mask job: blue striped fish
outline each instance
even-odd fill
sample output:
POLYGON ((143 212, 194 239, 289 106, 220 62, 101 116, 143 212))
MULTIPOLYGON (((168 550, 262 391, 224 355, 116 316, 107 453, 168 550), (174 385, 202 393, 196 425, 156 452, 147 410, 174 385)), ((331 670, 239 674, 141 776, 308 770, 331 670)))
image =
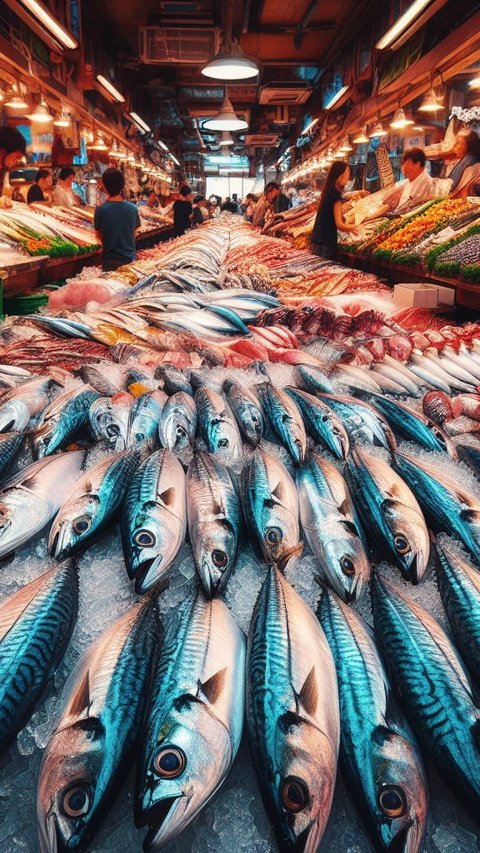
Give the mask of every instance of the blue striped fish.
POLYGON ((450 546, 444 543, 440 546, 437 542, 436 548, 437 554, 436 576, 444 607, 448 617, 457 646, 467 667, 476 681, 480 686, 480 573, 477 569, 450 546))
POLYGON ((50 455, 70 441, 76 434, 80 430, 89 423, 89 408, 94 401, 99 398, 100 394, 88 385, 83 385, 63 392, 44 410, 40 425, 36 427, 32 434, 33 447, 36 458, 42 458, 50 455))

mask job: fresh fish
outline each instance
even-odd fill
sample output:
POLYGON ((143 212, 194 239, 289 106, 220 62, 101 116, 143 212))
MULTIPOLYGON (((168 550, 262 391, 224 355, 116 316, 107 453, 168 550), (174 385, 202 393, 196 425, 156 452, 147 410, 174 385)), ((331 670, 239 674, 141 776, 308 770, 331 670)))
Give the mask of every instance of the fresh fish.
POLYGON ((188 527, 194 560, 205 595, 209 598, 218 593, 224 588, 235 565, 238 545, 241 511, 239 499, 227 468, 214 457, 198 451, 189 467, 187 477, 187 505, 188 527))
POLYGON ((301 414, 295 402, 285 391, 275 388, 269 382, 257 386, 260 401, 273 431, 289 452, 295 464, 300 465, 305 458, 307 439, 304 425, 301 414))
POLYGON ((457 480, 423 460, 416 459, 404 453, 397 453, 395 457, 395 467, 412 489, 434 529, 441 530, 458 537, 476 560, 480 563, 480 501, 472 494, 465 490, 457 480))
POLYGON ((457 459, 457 453, 455 447, 449 438, 439 426, 420 412, 401 402, 393 401, 383 396, 374 395, 372 401, 373 405, 383 414, 395 432, 419 444, 428 450, 446 452, 453 459, 457 459))
POLYGON ((144 593, 164 577, 185 539, 187 518, 186 513, 185 475, 182 466, 169 450, 159 450, 147 458, 133 475, 128 486, 123 507, 121 530, 123 549, 128 577, 135 581, 135 591, 139 594, 144 593))
POLYGON ((223 389, 241 432, 243 436, 255 446, 259 444, 263 436, 265 429, 265 424, 262 410, 257 398, 253 392, 235 382, 230 380, 226 380, 223 385, 223 389))
POLYGON ((371 392, 382 393, 382 387, 377 379, 370 371, 354 365, 342 364, 337 364, 329 377, 335 380, 352 390, 367 391, 371 392))
POLYGON ((190 823, 221 785, 232 765, 240 744, 243 726, 245 678, 245 638, 223 601, 217 598, 207 601, 199 590, 177 607, 166 626, 165 636, 154 675, 139 756, 135 810, 136 827, 149 826, 143 848, 148 851, 161 849, 190 823))
POLYGON ((87 470, 70 489, 67 497, 62 501, 60 509, 51 527, 48 544, 49 552, 59 560, 69 555, 77 552, 96 534, 102 531, 111 520, 120 506, 129 482, 139 463, 139 453, 130 449, 119 453, 110 454, 87 470))
POLYGON ((337 672, 341 721, 340 760, 344 778, 351 791, 353 801, 359 810, 369 831, 376 850, 403 853, 419 853, 424 835, 427 814, 428 794, 426 776, 417 742, 398 706, 370 629, 360 616, 347 606, 330 590, 326 590, 321 599, 318 615, 331 649, 337 672))
POLYGON ((434 364, 439 367, 450 377, 452 377, 451 386, 460 390, 473 390, 478 386, 478 381, 474 375, 467 371, 459 364, 457 360, 452 360, 452 358, 445 358, 435 353, 431 353, 427 350, 424 355, 433 361, 434 364))
POLYGON ((304 421, 306 429, 316 443, 324 445, 337 459, 345 459, 348 455, 350 448, 348 435, 340 419, 330 407, 313 395, 293 387, 287 387, 285 390, 298 406, 304 421))
POLYGON ((437 581, 443 604, 449 620, 455 640, 456 645, 468 669, 478 685, 480 686, 480 572, 458 552, 444 542, 440 545, 437 541, 436 546, 437 556, 436 571, 437 581))
POLYGON ((64 655, 76 622, 78 607, 78 583, 76 569, 71 561, 65 561, 19 589, 0 604, 0 754, 2 754, 29 720, 35 706, 64 655))
MULTIPOLYGON (((409 369, 409 367, 387 353, 386 352, 381 363, 387 367, 391 368, 396 374, 400 383, 401 381, 400 376, 409 383, 413 383, 417 388, 424 387, 424 383, 420 381, 418 376, 409 369)), ((418 394, 413 395, 418 397, 418 394)))
POLYGON ((127 447, 135 447, 151 453, 158 445, 159 425, 163 407, 168 398, 163 391, 156 390, 143 394, 134 400, 130 409, 127 430, 127 447))
POLYGON ((365 442, 374 446, 381 447, 391 450, 396 449, 396 441, 393 433, 387 421, 368 403, 349 396, 319 394, 319 399, 332 409, 343 425, 349 437, 351 443, 365 442))
POLYGON ((183 391, 178 391, 168 398, 163 407, 160 418, 159 429, 159 436, 161 445, 173 451, 183 450, 193 445, 197 426, 197 411, 195 403, 191 396, 183 391))
POLYGON ((280 850, 298 853, 317 853, 331 808, 335 784, 340 731, 337 684, 334 663, 323 631, 307 605, 286 581, 277 569, 270 567, 257 601, 249 632, 247 666, 247 720, 252 756, 261 785, 262 795, 276 833, 280 850))
POLYGON ((18 432, 12 432, 8 433, 0 433, 0 482, 6 472, 20 451, 25 441, 25 435, 18 432))
POLYGON ((194 390, 182 371, 172 365, 162 365, 156 368, 154 378, 163 381, 164 390, 169 394, 173 394, 179 391, 181 391, 193 397, 194 390))
POLYGON ((112 397, 123 390, 122 375, 122 370, 120 366, 109 362, 107 368, 106 364, 103 370, 100 365, 92 364, 88 364, 81 367, 76 373, 82 380, 86 384, 98 391, 100 395, 107 397, 112 397))
POLYGON ((347 347, 328 338, 318 337, 304 346, 302 350, 322 362, 322 369, 328 370, 332 367, 337 365, 344 357, 349 355, 349 351, 347 347))
POLYGON ((480 479, 480 447, 478 448, 471 445, 457 445, 457 450, 461 460, 467 464, 476 476, 476 477, 480 479))
MULTIPOLYGON (((381 392, 390 394, 394 396, 404 396, 408 394, 414 395, 412 390, 406 388, 405 385, 406 380, 397 375, 393 376, 390 368, 380 365, 378 370, 375 365, 372 364, 369 368, 369 372, 375 376, 375 380, 380 386, 381 392)), ((412 386, 414 390, 416 393, 416 386, 412 386)))
POLYGON ((84 455, 81 451, 57 454, 33 463, 15 474, 1 484, 0 495, 0 557, 7 555, 33 538, 50 522, 57 512, 80 474, 84 455))
POLYGON ((96 440, 107 440, 112 451, 120 451, 126 449, 130 412, 134 399, 131 395, 121 394, 114 398, 102 397, 93 402, 89 411, 89 421, 92 434, 96 440))
POLYGON ((342 476, 333 465, 313 453, 297 473, 301 525, 309 546, 319 562, 322 575, 347 603, 360 599, 368 583, 370 572, 370 568, 365 549, 364 537, 346 484, 342 476))
POLYGON ((242 440, 235 419, 229 406, 224 397, 211 389, 202 385, 195 393, 195 400, 198 416, 198 428, 200 435, 204 441, 209 452, 217 453, 229 461, 238 461, 242 454, 242 440))
POLYGON ((386 378, 395 384, 397 390, 393 391, 390 389, 389 393, 408 395, 417 398, 421 396, 420 384, 418 378, 412 373, 412 378, 408 378, 404 373, 396 370, 394 366, 381 363, 372 364, 371 370, 376 374, 378 374, 383 378, 378 380, 384 391, 389 391, 384 387, 386 378))
POLYGON ((434 365, 431 360, 427 359, 419 352, 412 352, 408 366, 411 371, 421 379, 428 387, 437 389, 444 392, 448 395, 451 394, 451 387, 448 374, 436 372, 434 365))
POLYGON ((86 850, 100 822, 117 795, 134 761, 158 630, 157 616, 152 601, 138 603, 102 633, 80 659, 68 683, 71 687, 59 720, 42 757, 37 794, 37 822, 39 834, 40 853, 55 853, 86 850))
POLYGON ((35 428, 32 434, 32 439, 35 458, 42 458, 50 455, 66 444, 83 428, 89 423, 89 410, 92 403, 99 397, 99 393, 89 386, 79 386, 64 392, 54 399, 52 403, 44 410, 40 425, 35 428))
MULTIPOLYGON (((459 367, 464 373, 465 381, 469 382, 476 385, 480 384, 480 365, 473 359, 469 357, 469 352, 465 347, 457 353, 452 347, 447 345, 442 350, 442 354, 441 358, 442 362, 449 361, 458 371, 459 367)), ((463 378, 460 374, 458 378, 463 378)))
POLYGON ((373 545, 381 545, 400 569, 405 579, 417 584, 422 580, 427 568, 430 549, 429 535, 422 512, 412 491, 387 463, 359 448, 350 455, 345 467, 345 475, 356 506, 373 545))
POLYGON ((282 566, 292 557, 301 553, 303 547, 300 542, 298 494, 292 478, 280 460, 257 447, 251 459, 246 465, 243 472, 243 505, 247 523, 266 562, 282 566))
POLYGON ((299 365, 294 370, 294 375, 295 381, 299 388, 313 394, 318 391, 330 393, 333 393, 333 387, 331 381, 321 369, 316 367, 304 365, 299 365))
POLYGON ((28 380, 18 387, 1 395, 0 400, 0 432, 22 431, 29 425, 30 421, 41 413, 49 404, 61 388, 60 384, 48 375, 28 380))
POLYGON ((464 805, 469 805, 478 820, 480 801, 480 751, 478 735, 480 711, 475 702, 465 671, 449 639, 437 621, 425 610, 385 580, 376 575, 373 579, 372 594, 376 636, 392 683, 400 696, 407 715, 427 754, 436 765, 438 770, 464 805))

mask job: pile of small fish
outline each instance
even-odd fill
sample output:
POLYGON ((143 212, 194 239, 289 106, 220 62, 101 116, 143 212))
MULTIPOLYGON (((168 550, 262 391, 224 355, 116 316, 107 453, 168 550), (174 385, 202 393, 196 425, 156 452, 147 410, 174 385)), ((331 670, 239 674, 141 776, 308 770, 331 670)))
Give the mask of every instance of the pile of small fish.
MULTIPOLYGON (((145 833, 144 850, 160 850, 179 836, 220 788, 235 760, 245 728, 264 802, 281 851, 313 853, 319 849, 333 802, 338 760, 375 850, 420 852, 428 813, 428 785, 422 757, 427 757, 478 822, 480 800, 479 707, 475 685, 480 683, 480 445, 475 434, 480 418, 480 355, 474 338, 470 346, 421 356, 406 365, 388 356, 368 367, 340 362, 342 346, 331 339, 316 339, 314 349, 280 370, 266 358, 241 371, 219 362, 180 370, 174 365, 136 363, 128 344, 116 361, 99 355, 74 369, 51 368, 35 374, 17 365, 0 364, 0 556, 4 561, 46 529, 49 553, 58 563, 0 603, 0 744, 4 753, 28 721, 63 658, 76 623, 79 599, 77 558, 118 522, 126 572, 139 599, 89 646, 67 682, 58 719, 43 755, 36 794, 40 853, 86 850, 118 795, 130 766, 137 764, 133 820, 145 833), (247 640, 224 599, 242 552, 250 544, 265 569, 247 640), (177 570, 176 559, 188 539, 198 579, 194 589, 164 621, 158 614, 162 594, 177 570), (432 560, 452 636, 409 593, 429 573, 432 560), (313 554, 318 595, 315 614, 290 583, 305 547, 313 554), (372 594, 374 631, 359 613, 368 589, 372 594), (378 567, 383 559, 399 568, 398 583, 393 585, 378 567), (450 428, 458 420, 469 421, 463 430, 450 428)), ((132 294, 132 317, 169 314, 171 340, 185 333, 173 320, 197 310, 211 332, 212 315, 243 332, 219 294, 167 294, 154 279, 132 294)), ((242 304, 245 341, 260 300, 229 294, 242 304)), ((47 317, 42 322, 73 337, 80 320, 47 317)), ((272 349, 296 340, 261 327, 272 349)), ((126 305, 113 309, 129 316, 126 305)))

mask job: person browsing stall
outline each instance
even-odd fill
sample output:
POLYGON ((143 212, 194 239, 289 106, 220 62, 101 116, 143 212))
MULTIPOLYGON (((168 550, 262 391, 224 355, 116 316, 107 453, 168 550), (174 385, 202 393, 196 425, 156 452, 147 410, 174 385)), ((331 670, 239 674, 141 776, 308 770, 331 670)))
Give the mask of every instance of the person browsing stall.
POLYGON ((175 235, 177 237, 183 235, 190 225, 190 218, 193 210, 192 203, 193 195, 190 186, 182 186, 179 191, 180 198, 174 202, 173 209, 174 237, 175 235))
POLYGON ((27 195, 27 204, 37 203, 50 205, 52 201, 52 192, 53 182, 52 175, 49 169, 42 168, 37 171, 35 179, 35 183, 30 186, 27 195))
POLYGON ((343 192, 350 179, 350 168, 348 162, 338 161, 333 163, 330 169, 321 195, 311 239, 311 248, 313 253, 328 259, 336 259, 338 239, 338 231, 349 233, 356 231, 355 226, 347 225, 344 220, 343 213, 343 192))
POLYGON ((107 200, 100 206, 95 209, 94 220, 94 226, 97 238, 103 247, 102 263, 104 271, 115 270, 119 267, 136 259, 136 253, 135 234, 141 224, 138 209, 134 203, 124 200, 123 195, 125 184, 125 177, 119 169, 111 167, 105 170, 102 177, 103 185, 107 194, 107 200))
POLYGON ((0 127, 0 208, 12 207, 11 199, 4 193, 4 189, 6 174, 17 166, 21 164, 25 156, 26 150, 26 141, 22 134, 15 128, 5 125, 0 127))
POLYGON ((281 192, 279 186, 276 182, 272 181, 267 183, 262 194, 258 200, 253 210, 252 217, 252 225, 263 227, 266 220, 275 213, 274 205, 281 192))

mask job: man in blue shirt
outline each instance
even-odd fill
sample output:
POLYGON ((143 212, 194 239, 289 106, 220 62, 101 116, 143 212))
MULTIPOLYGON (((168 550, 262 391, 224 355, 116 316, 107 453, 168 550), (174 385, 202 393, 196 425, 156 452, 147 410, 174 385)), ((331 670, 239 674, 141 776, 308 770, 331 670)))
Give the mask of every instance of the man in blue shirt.
POLYGON ((104 271, 113 270, 136 259, 135 233, 141 224, 137 206, 131 202, 124 200, 123 195, 125 180, 123 173, 118 168, 107 168, 103 174, 102 179, 107 195, 107 200, 100 206, 96 208, 94 216, 94 226, 97 238, 103 247, 102 263, 104 271))

